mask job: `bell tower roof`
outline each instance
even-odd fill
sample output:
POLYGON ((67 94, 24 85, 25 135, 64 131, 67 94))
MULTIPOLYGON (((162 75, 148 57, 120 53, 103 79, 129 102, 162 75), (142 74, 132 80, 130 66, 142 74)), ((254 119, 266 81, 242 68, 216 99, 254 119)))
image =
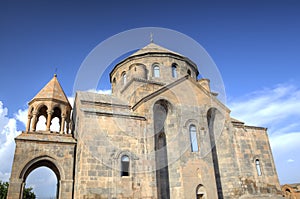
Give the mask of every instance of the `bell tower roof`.
POLYGON ((37 101, 53 100, 58 101, 63 103, 66 104, 71 107, 71 106, 60 84, 57 78, 57 76, 58 75, 54 74, 54 77, 45 85, 43 89, 41 89, 37 95, 29 102, 29 106, 32 102, 37 101))

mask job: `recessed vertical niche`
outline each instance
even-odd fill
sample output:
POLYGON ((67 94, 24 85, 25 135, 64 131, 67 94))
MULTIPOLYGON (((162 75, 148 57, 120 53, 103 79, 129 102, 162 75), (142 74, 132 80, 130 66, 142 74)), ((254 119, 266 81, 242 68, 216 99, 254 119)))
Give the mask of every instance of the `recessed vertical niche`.
POLYGON ((157 199, 169 199, 170 197, 169 178, 168 163, 168 159, 167 142, 165 128, 166 121, 168 116, 170 104, 165 100, 160 100, 155 103, 153 108, 154 120, 154 134, 155 150, 156 172, 157 194, 157 199))

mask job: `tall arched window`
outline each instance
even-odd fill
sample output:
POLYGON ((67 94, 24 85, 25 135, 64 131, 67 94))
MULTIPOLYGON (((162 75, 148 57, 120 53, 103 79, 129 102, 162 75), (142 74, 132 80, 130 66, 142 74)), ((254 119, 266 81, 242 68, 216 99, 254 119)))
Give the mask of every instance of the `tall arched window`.
POLYGON ((197 135, 196 126, 194 125, 190 125, 189 130, 190 135, 191 151, 193 152, 197 152, 198 150, 197 135))
POLYGON ((172 64, 172 76, 173 78, 177 78, 177 66, 174 62, 174 64, 172 64))
POLYGON ((158 65, 154 65, 153 68, 153 77, 160 77, 160 69, 158 65))
POLYGON ((121 158, 121 177, 124 176, 129 176, 129 172, 130 160, 128 156, 127 155, 123 155, 121 158))
POLYGON ((125 85, 127 80, 126 77, 127 79, 126 74, 126 72, 124 72, 123 71, 122 76, 123 85, 125 85))
POLYGON ((255 160, 256 168, 258 176, 261 176, 262 175, 261 170, 260 162, 259 159, 257 159, 255 160))

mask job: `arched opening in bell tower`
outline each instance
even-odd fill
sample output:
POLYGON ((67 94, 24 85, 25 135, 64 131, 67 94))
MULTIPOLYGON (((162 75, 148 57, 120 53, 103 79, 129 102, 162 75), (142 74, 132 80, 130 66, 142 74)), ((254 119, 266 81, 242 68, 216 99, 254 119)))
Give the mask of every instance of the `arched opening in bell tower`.
MULTIPOLYGON (((34 123, 34 127, 35 125, 36 127, 36 131, 42 131, 46 130, 46 126, 47 110, 48 110, 47 106, 44 105, 42 106, 38 109, 37 120, 36 125, 34 123)), ((34 120, 33 122, 35 122, 34 120)))
POLYGON ((57 132, 61 131, 60 130, 61 122, 61 112, 60 108, 56 107, 53 110, 53 112, 51 120, 50 131, 57 132))

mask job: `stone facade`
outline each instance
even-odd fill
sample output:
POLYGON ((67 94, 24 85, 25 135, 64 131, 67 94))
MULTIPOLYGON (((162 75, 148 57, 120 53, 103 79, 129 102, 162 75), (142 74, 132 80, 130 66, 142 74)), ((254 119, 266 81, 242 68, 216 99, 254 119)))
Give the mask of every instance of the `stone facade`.
MULTIPOLYGON (((98 199, 103 198, 135 198, 154 199, 177 198, 215 199, 228 198, 280 198, 281 192, 266 129, 261 127, 247 126, 242 122, 230 117, 230 110, 217 99, 217 94, 210 91, 209 79, 196 79, 199 73, 195 64, 184 56, 166 49, 155 44, 151 43, 116 65, 110 74, 110 79, 112 86, 112 95, 107 95, 78 91, 75 98, 72 117, 72 131, 62 129, 55 134, 48 129, 41 133, 32 130, 31 111, 29 115, 28 129, 16 139, 17 145, 11 181, 17 183, 9 188, 9 198, 18 198, 16 192, 20 193, 20 184, 26 179, 26 175, 19 175, 23 170, 27 174, 41 165, 33 163, 31 167, 16 164, 19 161, 26 162, 45 157, 44 165, 56 171, 59 181, 58 198, 98 199), (38 151, 33 154, 24 151, 38 151), (20 156, 24 156, 25 160, 19 160, 20 156), (33 147, 30 143, 36 143, 33 147)), ((61 108, 60 125, 68 127, 69 108, 64 112, 67 106, 66 101, 61 99, 52 101, 64 104, 61 108)), ((63 96, 63 91, 54 96, 63 96)), ((48 115, 49 121, 54 117, 48 115)), ((36 99, 33 103, 41 103, 36 99)))

